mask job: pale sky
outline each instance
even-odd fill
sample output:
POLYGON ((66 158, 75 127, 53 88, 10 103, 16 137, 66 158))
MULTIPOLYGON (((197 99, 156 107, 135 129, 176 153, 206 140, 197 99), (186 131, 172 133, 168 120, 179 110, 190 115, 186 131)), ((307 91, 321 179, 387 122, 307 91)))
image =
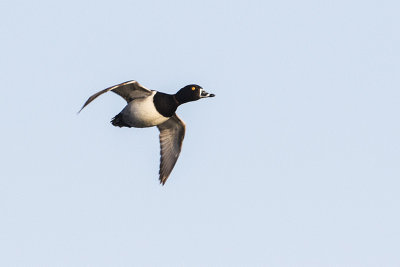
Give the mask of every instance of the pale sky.
POLYGON ((350 266, 400 266, 400 127, 399 123, 400 105, 400 22, 398 1, 133 1, 2 1, 0 5, 1 60, 0 71, 2 86, 0 105, 2 127, 0 143, 0 266, 350 266), (159 146, 157 129, 115 128, 108 122, 126 106, 124 100, 112 93, 102 95, 78 115, 76 113, 89 96, 103 88, 129 80, 136 80, 151 89, 174 93, 186 84, 196 83, 217 97, 182 105, 177 113, 187 125, 181 156, 164 188, 158 184, 159 146))

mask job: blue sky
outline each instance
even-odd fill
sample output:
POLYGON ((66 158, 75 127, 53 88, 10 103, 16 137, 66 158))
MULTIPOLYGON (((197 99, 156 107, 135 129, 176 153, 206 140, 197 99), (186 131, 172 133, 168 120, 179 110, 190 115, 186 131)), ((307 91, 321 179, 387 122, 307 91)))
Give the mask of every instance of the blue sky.
POLYGON ((0 187, 0 266, 400 266, 399 193, 400 127, 398 121, 400 109, 399 46, 399 4, 395 1, 67 1, 22 1, 3 1, 0 10, 1 55, 0 68, 2 87, 0 109, 2 113, 0 187), (150 88, 173 94, 186 84, 196 83, 217 97, 182 105, 177 113, 186 122, 187 130, 180 158, 164 188, 158 184, 159 148, 157 129, 119 129, 108 123, 125 105, 122 99, 111 93, 99 97, 78 116, 76 112, 90 95, 109 86, 133 79, 150 88))

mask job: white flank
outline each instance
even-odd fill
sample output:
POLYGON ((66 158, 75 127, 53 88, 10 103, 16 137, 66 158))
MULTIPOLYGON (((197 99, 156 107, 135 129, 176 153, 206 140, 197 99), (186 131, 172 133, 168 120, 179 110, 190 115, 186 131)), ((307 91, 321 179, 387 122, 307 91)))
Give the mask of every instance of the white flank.
POLYGON ((149 97, 136 99, 132 101, 126 106, 122 112, 124 117, 124 121, 133 127, 140 127, 138 128, 146 127, 150 127, 158 125, 164 122, 170 118, 162 116, 156 109, 154 105, 153 98, 157 91, 152 91, 152 93, 149 97))

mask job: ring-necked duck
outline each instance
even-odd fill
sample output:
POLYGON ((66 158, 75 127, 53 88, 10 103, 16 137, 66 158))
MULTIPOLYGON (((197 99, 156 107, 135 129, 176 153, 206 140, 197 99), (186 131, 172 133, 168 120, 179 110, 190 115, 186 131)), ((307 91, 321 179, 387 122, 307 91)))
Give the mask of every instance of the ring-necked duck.
POLYGON ((160 183, 164 185, 177 161, 180 153, 185 133, 185 124, 175 113, 179 105, 189 102, 198 100, 202 98, 213 97, 216 95, 207 93, 201 86, 194 84, 188 85, 179 90, 176 94, 172 95, 145 88, 136 81, 128 81, 123 83, 107 88, 91 96, 85 103, 79 112, 97 97, 106 92, 111 91, 119 95, 127 101, 128 103, 122 111, 111 120, 112 125, 120 127, 135 127, 140 128, 157 126, 160 132, 159 138, 160 142, 161 153, 159 176, 160 183))

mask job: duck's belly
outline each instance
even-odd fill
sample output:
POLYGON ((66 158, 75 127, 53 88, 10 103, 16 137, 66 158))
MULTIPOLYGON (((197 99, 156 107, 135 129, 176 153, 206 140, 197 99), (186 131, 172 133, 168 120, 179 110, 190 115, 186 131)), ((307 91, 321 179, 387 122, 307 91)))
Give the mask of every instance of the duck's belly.
POLYGON ((154 105, 153 99, 155 92, 151 96, 144 98, 136 99, 132 101, 126 106, 122 112, 124 121, 125 122, 132 127, 137 127, 139 128, 156 126, 164 122, 170 118, 164 117, 157 111, 154 105))

